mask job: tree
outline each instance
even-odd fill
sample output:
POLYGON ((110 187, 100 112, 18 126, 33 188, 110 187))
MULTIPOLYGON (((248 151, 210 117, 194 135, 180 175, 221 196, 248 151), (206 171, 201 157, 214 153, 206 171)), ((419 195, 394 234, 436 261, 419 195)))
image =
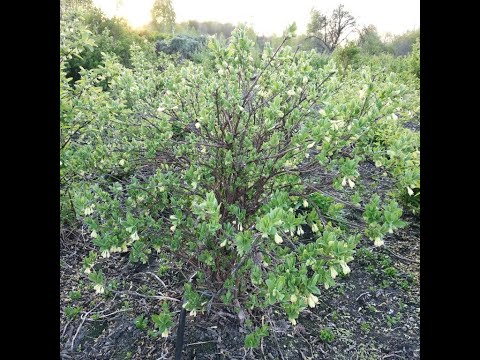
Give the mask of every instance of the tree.
POLYGON ((179 53, 181 59, 187 59, 192 60, 196 54, 204 48, 206 41, 206 37, 202 36, 177 35, 169 39, 162 39, 157 41, 156 46, 156 52, 163 52, 167 54, 174 54, 179 53))
POLYGON ((173 34, 175 29, 175 25, 176 15, 171 0, 155 0, 155 1, 151 10, 152 21, 152 25, 156 30, 173 34))
POLYGON ((399 35, 394 35, 388 43, 388 47, 390 52, 397 56, 404 56, 410 54, 413 46, 417 39, 420 35, 420 30, 411 30, 399 35))
POLYGON ((86 8, 93 9, 94 5, 92 0, 61 0, 60 3, 60 13, 63 14, 67 11, 69 10, 81 8, 81 7, 86 8))
POLYGON ((330 16, 326 15, 319 10, 315 9, 311 9, 311 18, 310 22, 307 26, 307 34, 312 38, 317 39, 320 43, 320 50, 330 53, 334 51, 337 46, 344 41, 349 34, 353 31, 356 24, 356 20, 350 12, 344 9, 344 5, 340 4, 337 8, 335 8, 330 16))
POLYGON ((230 38, 231 34, 234 29, 234 25, 227 23, 221 23, 213 21, 200 22, 196 20, 190 20, 180 25, 192 31, 192 30, 201 35, 205 34, 212 35, 221 35, 225 38, 230 38))
POLYGON ((377 55, 387 51, 386 45, 384 43, 381 39, 375 26, 374 25, 370 25, 363 28, 359 33, 358 47, 359 45, 365 53, 372 55, 377 55))

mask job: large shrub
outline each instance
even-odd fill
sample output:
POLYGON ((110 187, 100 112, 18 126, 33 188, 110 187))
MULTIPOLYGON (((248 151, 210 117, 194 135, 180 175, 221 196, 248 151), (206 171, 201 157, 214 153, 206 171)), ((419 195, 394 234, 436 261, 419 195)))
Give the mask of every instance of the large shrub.
MULTIPOLYGON (((78 7, 67 11, 62 16, 62 21, 66 24, 71 24, 76 21, 90 31, 90 36, 96 45, 91 51, 83 52, 81 56, 78 56, 68 60, 66 64, 66 68, 69 77, 72 77, 74 81, 79 80, 81 69, 93 69, 98 67, 103 62, 102 53, 107 53, 116 55, 120 63, 127 67, 131 67, 130 48, 133 44, 139 44, 148 46, 148 42, 144 45, 146 39, 142 37, 131 29, 126 20, 122 18, 108 18, 100 9, 93 7, 88 8, 78 7)), ((71 31, 67 27, 65 31, 71 31)))
POLYGON ((419 78, 420 78, 420 39, 419 36, 413 46, 412 52, 411 52, 409 60, 410 60, 411 71, 419 78))
POLYGON ((409 30, 402 34, 391 37, 389 41, 386 42, 386 45, 389 51, 396 56, 405 56, 409 54, 412 50, 415 43, 420 35, 420 30, 409 30))
POLYGON ((350 66, 354 68, 359 62, 361 49, 353 42, 348 42, 345 46, 336 48, 333 53, 333 57, 336 61, 339 68, 344 74, 350 66))
POLYGON ((162 52, 168 54, 179 54, 181 59, 187 59, 192 60, 196 54, 200 52, 204 47, 206 42, 206 38, 202 36, 196 37, 185 35, 178 35, 168 39, 158 40, 156 44, 156 48, 157 52, 162 52))
POLYGON ((61 214, 62 224, 70 223, 75 215, 72 200, 72 195, 76 187, 83 183, 111 184, 112 180, 124 177, 134 169, 129 159, 138 158, 138 154, 145 146, 144 137, 137 121, 133 116, 140 100, 146 93, 154 97, 160 83, 161 68, 165 67, 165 58, 156 56, 153 48, 147 50, 133 45, 129 52, 133 69, 125 68, 113 54, 102 53, 100 63, 92 69, 80 68, 77 81, 72 78, 70 63, 75 58, 85 58, 98 47, 94 35, 80 18, 61 20, 60 63, 60 156, 61 214))
MULTIPOLYGON (((221 298, 224 303, 233 303, 247 315, 255 309, 278 305, 294 325, 301 311, 317 304, 321 289, 334 285, 336 276, 349 274, 355 247, 363 233, 381 247, 387 234, 404 225, 400 219, 402 212, 395 200, 377 197, 358 198, 355 204, 340 200, 331 194, 327 186, 319 184, 318 177, 327 175, 333 178, 333 186, 350 194, 363 183, 357 166, 367 159, 368 154, 351 150, 379 119, 389 115, 399 102, 388 102, 393 90, 387 86, 377 88, 372 73, 365 67, 356 77, 338 76, 334 60, 319 68, 315 52, 295 51, 284 43, 293 35, 293 27, 287 32, 282 43, 275 49, 266 44, 260 59, 254 59, 254 42, 247 36, 245 27, 238 27, 225 47, 213 39, 209 43, 209 55, 203 64, 185 63, 181 66, 168 65, 161 73, 137 48, 132 71, 126 71, 112 58, 106 57, 98 75, 108 83, 106 94, 112 102, 109 120, 89 128, 88 136, 97 141, 103 151, 93 163, 99 173, 117 168, 137 174, 109 181, 79 181, 72 186, 72 201, 77 217, 89 227, 98 255, 92 253, 85 262, 85 268, 98 293, 108 292, 107 279, 94 263, 127 251, 131 261, 146 263, 153 250, 161 257, 185 259, 197 274, 196 286, 185 286, 186 309, 192 314, 210 308, 214 299, 221 298), (342 220, 344 205, 362 212, 365 223, 357 229, 342 220)), ((246 337, 246 346, 255 346, 259 337, 267 335, 267 329, 263 326, 246 337)), ((165 337, 171 324, 169 313, 166 309, 159 330, 165 337)), ((70 160, 64 160, 64 167, 71 161, 83 161, 72 151, 70 160)), ((74 142, 77 152, 85 149, 85 141, 74 142)))

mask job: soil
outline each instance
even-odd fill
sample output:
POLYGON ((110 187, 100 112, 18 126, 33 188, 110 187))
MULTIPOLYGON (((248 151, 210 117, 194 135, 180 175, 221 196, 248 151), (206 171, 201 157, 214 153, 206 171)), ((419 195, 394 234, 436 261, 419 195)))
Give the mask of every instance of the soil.
MULTIPOLYGON (((358 246, 355 258, 350 264, 351 272, 348 276, 340 276, 336 286, 322 290, 317 307, 302 312, 296 326, 291 325, 276 307, 265 314, 264 321, 270 322, 270 336, 263 340, 260 349, 246 351, 243 346, 245 334, 237 315, 228 307, 195 316, 187 315, 185 330, 183 359, 416 359, 420 357, 420 289, 419 285, 420 255, 420 223, 419 218, 405 212, 404 219, 409 223, 408 227, 387 236, 383 247, 374 247, 371 240, 364 238, 358 246)), ((61 326, 60 331, 61 359, 174 359, 176 326, 167 338, 149 336, 147 331, 136 328, 134 319, 143 313, 147 319, 161 311, 161 301, 154 296, 167 296, 180 300, 175 303, 175 323, 181 310, 182 288, 184 282, 192 272, 184 263, 170 263, 170 269, 158 279, 159 259, 153 254, 148 264, 135 266, 129 263, 126 256, 115 254, 105 261, 103 269, 107 279, 117 279, 117 288, 108 297, 101 299, 95 295, 90 283, 81 270, 83 257, 93 248, 85 229, 61 230, 61 326), (65 316, 66 306, 82 306, 80 313, 71 320, 65 316), (80 291, 78 299, 70 291, 80 291)), ((366 179, 363 185, 383 195, 393 186, 373 164, 366 163, 359 170, 366 179)), ((352 211, 344 217, 351 222, 359 222, 359 211, 352 211)), ((338 198, 349 199, 339 193, 334 193, 338 198)))

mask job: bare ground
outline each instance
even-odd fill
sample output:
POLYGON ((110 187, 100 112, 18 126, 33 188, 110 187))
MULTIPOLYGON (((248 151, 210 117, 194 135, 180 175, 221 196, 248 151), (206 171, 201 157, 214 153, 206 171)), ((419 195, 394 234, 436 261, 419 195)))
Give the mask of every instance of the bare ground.
MULTIPOLYGON (((322 292, 318 306, 301 314, 297 326, 292 326, 275 307, 270 312, 258 315, 257 321, 269 322, 271 336, 263 340, 260 349, 246 352, 243 346, 245 334, 235 313, 228 307, 195 317, 187 316, 183 359, 396 359, 416 359, 420 357, 419 327, 420 323, 420 291, 419 284, 420 238, 419 219, 409 214, 404 214, 409 226, 386 238, 385 247, 377 248, 368 239, 363 239, 357 248, 355 259, 350 263, 351 273, 338 279, 336 286, 322 292)), ((117 254, 106 261, 104 271, 108 279, 117 279, 117 288, 105 300, 95 296, 90 283, 81 270, 82 259, 92 248, 91 241, 83 230, 61 230, 61 318, 60 339, 62 359, 173 359, 176 326, 168 338, 155 338, 148 335, 146 330, 137 329, 133 321, 138 315, 145 314, 147 318, 161 310, 158 296, 167 296, 180 300, 175 303, 175 322, 180 314, 183 283, 191 272, 183 263, 171 261, 169 271, 157 278, 159 266, 158 258, 153 254, 148 264, 134 266, 127 261, 127 257, 117 254), (65 317, 66 306, 81 307, 80 312, 72 319, 65 317)), ((391 187, 389 180, 381 176, 373 165, 365 164, 361 170, 366 184, 382 194, 391 187)), ((352 222, 360 222, 358 214, 351 212, 345 217, 352 222)))

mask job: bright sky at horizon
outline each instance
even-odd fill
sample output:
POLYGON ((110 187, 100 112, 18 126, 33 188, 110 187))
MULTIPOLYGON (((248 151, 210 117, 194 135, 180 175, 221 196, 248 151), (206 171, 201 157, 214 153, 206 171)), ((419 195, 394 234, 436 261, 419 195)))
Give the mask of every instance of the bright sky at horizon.
MULTIPOLYGON (((181 22, 189 20, 228 22, 234 24, 245 22, 253 27, 257 33, 265 35, 280 34, 291 22, 296 22, 299 34, 305 32, 307 24, 310 19, 310 10, 314 8, 325 11, 329 14, 340 3, 356 17, 360 26, 374 24, 380 33, 400 34, 408 30, 418 29, 420 25, 420 0, 294 0, 235 0, 172 0, 177 22, 181 22)), ((140 27, 150 21, 150 10, 155 0, 93 0, 93 2, 103 10, 107 16, 124 16, 133 27, 140 27)))

